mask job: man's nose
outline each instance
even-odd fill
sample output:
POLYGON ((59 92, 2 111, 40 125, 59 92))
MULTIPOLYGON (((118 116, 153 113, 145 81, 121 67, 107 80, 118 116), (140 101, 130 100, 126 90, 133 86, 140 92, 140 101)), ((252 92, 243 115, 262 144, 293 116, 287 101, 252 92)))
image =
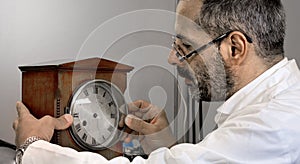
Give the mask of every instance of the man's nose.
POLYGON ((173 49, 172 49, 169 54, 168 61, 168 63, 172 65, 176 65, 180 67, 184 67, 185 63, 184 65, 185 62, 180 62, 178 57, 176 55, 177 51, 176 51, 173 49))

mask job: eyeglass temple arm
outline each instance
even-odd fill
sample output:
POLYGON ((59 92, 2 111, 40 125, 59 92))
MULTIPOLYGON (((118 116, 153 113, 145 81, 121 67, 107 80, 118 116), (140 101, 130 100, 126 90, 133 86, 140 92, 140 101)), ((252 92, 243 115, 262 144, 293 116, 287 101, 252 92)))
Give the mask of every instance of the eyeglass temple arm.
POLYGON ((209 44, 204 45, 197 49, 184 56, 180 56, 179 59, 180 63, 181 62, 187 59, 200 52, 204 50, 212 45, 217 41, 214 40, 208 43, 209 44))
MULTIPOLYGON (((200 52, 204 50, 210 46, 220 41, 228 36, 232 31, 230 31, 218 37, 205 45, 204 45, 197 49, 184 56, 179 56, 179 61, 182 62, 187 59, 200 52)), ((246 38, 249 43, 253 43, 252 38, 251 39, 248 35, 244 34, 246 38)))
POLYGON ((219 41, 228 36, 231 32, 228 32, 220 36, 208 43, 195 50, 184 56, 177 55, 179 59, 180 62, 182 62, 187 59, 200 52, 212 45, 219 41))

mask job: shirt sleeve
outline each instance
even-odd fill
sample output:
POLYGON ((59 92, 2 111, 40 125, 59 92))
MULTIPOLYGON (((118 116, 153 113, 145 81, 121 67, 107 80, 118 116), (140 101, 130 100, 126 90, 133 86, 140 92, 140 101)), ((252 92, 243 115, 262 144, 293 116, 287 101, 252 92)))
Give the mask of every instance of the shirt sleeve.
MULTIPOLYGON (((288 149, 287 150, 286 136, 292 136, 292 135, 278 127, 276 128, 269 126, 269 123, 264 122, 259 118, 269 116, 267 113, 266 116, 259 115, 256 119, 249 114, 241 118, 239 118, 228 120, 223 125, 206 136, 205 139, 197 144, 190 144, 186 143, 173 146, 171 149, 165 148, 160 148, 154 151, 149 156, 147 160, 137 156, 131 163, 160 163, 160 164, 169 163, 173 164, 176 163, 290 163, 288 149)), ((73 164, 81 164, 85 163, 94 164, 104 163, 121 164, 126 164, 131 162, 126 157, 118 157, 108 161, 102 156, 98 154, 90 152, 79 152, 73 149, 59 146, 45 141, 39 140, 30 145, 26 150, 23 157, 24 164, 37 164, 41 163, 48 164, 64 164, 68 163, 73 164)))
MULTIPOLYGON (((79 152, 75 150, 70 148, 64 147, 41 140, 39 140, 30 145, 26 150, 23 157, 23 164, 36 164, 40 163, 47 164, 54 164, 52 163, 61 164, 87 164, 85 163, 93 164, 97 164, 101 163, 106 164, 106 163, 113 164, 127 164, 131 162, 125 157, 117 157, 111 160, 108 160, 102 156, 98 154, 91 152, 79 152)), ((224 159, 224 157, 220 156, 214 152, 207 149, 198 144, 181 144, 174 146, 170 149, 166 148, 161 148, 156 150, 149 155, 148 159, 144 159, 141 157, 136 157, 131 163, 137 164, 152 163, 150 164, 157 163, 196 163, 210 163, 205 156, 211 158, 213 153, 214 158, 216 158, 216 154, 218 159, 224 159)))

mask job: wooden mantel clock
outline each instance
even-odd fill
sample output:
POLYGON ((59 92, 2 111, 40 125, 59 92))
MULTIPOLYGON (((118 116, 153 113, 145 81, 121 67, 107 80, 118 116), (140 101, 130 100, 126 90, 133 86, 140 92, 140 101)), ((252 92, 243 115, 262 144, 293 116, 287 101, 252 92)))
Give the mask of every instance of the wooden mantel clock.
POLYGON ((79 151, 91 151, 99 153, 108 159, 121 155, 122 149, 119 139, 123 129, 117 128, 121 113, 127 111, 127 107, 123 95, 127 85, 127 73, 133 69, 133 67, 108 60, 99 58, 90 58, 83 60, 75 61, 64 63, 49 63, 41 65, 27 66, 18 66, 22 73, 22 101, 29 109, 34 116, 38 118, 48 115, 58 117, 66 113, 72 114, 74 119, 73 123, 68 130, 60 131, 56 131, 51 141, 53 143, 73 148, 79 151), (123 108, 122 112, 119 109, 123 108))

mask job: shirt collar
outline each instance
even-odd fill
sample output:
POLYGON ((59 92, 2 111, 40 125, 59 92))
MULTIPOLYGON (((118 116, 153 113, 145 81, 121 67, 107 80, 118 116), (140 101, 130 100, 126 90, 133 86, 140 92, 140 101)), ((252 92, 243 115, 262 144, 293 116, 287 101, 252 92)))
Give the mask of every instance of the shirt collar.
MULTIPOLYGON (((240 109, 248 105, 254 101, 258 101, 259 97, 264 94, 265 88, 269 88, 271 86, 269 85, 274 85, 276 84, 270 84, 272 80, 268 80, 272 74, 276 73, 278 70, 288 64, 288 60, 289 59, 285 58, 284 59, 266 71, 254 80, 241 89, 233 95, 216 110, 220 113, 227 115, 231 114, 232 112, 240 109)), ((277 78, 277 75, 273 77, 277 78)))

